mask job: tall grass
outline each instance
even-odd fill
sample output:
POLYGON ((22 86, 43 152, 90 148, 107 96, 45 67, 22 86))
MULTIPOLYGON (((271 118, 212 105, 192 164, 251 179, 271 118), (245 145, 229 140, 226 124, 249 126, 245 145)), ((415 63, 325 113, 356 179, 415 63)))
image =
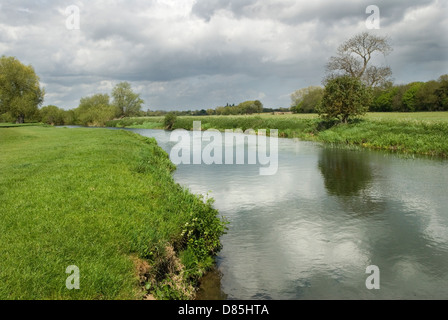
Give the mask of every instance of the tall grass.
POLYGON ((324 131, 318 133, 318 140, 320 141, 337 144, 354 145, 374 149, 380 149, 412 154, 418 154, 445 157, 448 157, 448 122, 434 122, 432 123, 424 121, 370 121, 367 120, 347 125, 339 125, 324 131))

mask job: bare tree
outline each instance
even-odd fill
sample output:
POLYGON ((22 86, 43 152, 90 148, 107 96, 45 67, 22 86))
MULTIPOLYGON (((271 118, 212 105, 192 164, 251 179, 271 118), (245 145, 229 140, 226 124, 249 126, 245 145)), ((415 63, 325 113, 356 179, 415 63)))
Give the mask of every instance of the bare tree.
POLYGON ((380 53, 385 56, 389 54, 392 50, 387 37, 382 37, 373 35, 366 32, 356 35, 339 46, 336 57, 332 56, 326 66, 329 79, 341 74, 346 74, 359 79, 365 84, 371 87, 379 85, 388 81, 392 74, 390 67, 380 67, 368 65, 375 53, 380 53))

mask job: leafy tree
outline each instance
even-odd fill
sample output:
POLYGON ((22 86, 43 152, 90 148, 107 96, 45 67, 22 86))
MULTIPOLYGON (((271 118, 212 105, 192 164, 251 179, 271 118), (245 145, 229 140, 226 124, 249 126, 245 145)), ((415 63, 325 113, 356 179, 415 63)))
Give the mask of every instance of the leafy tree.
POLYGON ((239 104, 239 105, 235 107, 231 107, 229 108, 233 108, 234 112, 232 113, 237 114, 247 114, 260 113, 263 111, 263 107, 262 103, 258 100, 254 100, 256 101, 246 101, 239 104))
POLYGON ((438 104, 442 110, 447 111, 448 111, 448 74, 444 75, 442 75, 439 79, 439 84, 440 84, 439 88, 436 89, 435 94, 437 95, 438 99, 438 104))
POLYGON ((218 115, 224 115, 224 114, 226 107, 220 106, 218 107, 216 107, 215 112, 218 115))
POLYGON ((350 117, 361 115, 366 113, 372 100, 372 95, 371 90, 364 85, 359 79, 345 75, 328 80, 326 84, 321 104, 318 109, 320 115, 328 119, 338 118, 342 123, 347 123, 350 117))
POLYGON ((254 102, 255 109, 257 114, 258 113, 262 113, 263 111, 263 104, 260 102, 262 101, 256 100, 254 102))
POLYGON ((432 80, 425 83, 421 85, 415 96, 417 105, 417 110, 422 111, 442 111, 443 109, 439 104, 439 100, 436 92, 440 87, 440 83, 436 81, 432 80))
POLYGON ((312 86, 300 89, 291 94, 291 98, 292 102, 291 106, 291 110, 296 113, 308 113, 315 112, 317 107, 320 103, 322 99, 324 90, 322 87, 316 86, 312 86))
POLYGON ((387 38, 374 35, 364 32, 349 39, 339 46, 337 52, 337 56, 331 57, 326 67, 329 79, 342 75, 350 75, 351 77, 360 79, 363 83, 370 87, 372 87, 386 83, 392 74, 390 67, 380 67, 369 65, 372 58, 375 53, 380 53, 387 56, 392 50, 387 38))
POLYGON ((104 126, 105 122, 114 118, 116 112, 116 108, 109 103, 110 98, 108 94, 95 94, 94 96, 81 98, 79 107, 75 111, 76 118, 79 124, 83 125, 104 126))
POLYGON ((142 104, 145 102, 140 98, 140 94, 134 93, 132 90, 131 85, 127 82, 122 82, 117 84, 112 91, 113 104, 117 109, 117 117, 127 117, 134 116, 138 115, 141 110, 142 104))
MULTIPOLYGON (((403 112, 426 111, 441 111, 446 110, 443 106, 443 87, 440 77, 438 81, 431 80, 425 83, 421 82, 415 82, 403 85, 387 86, 374 88, 375 95, 373 104, 370 109, 372 111, 388 111, 403 112)), ((445 92, 448 93, 448 80, 445 92)))
POLYGON ((417 94, 423 83, 419 82, 415 82, 408 85, 408 89, 406 91, 403 95, 402 100, 402 105, 403 111, 408 112, 415 112, 417 107, 417 97, 416 99, 417 94))
POLYGON ((373 97, 373 102, 369 109, 370 111, 383 112, 388 112, 392 111, 392 105, 394 97, 397 92, 397 91, 396 87, 392 86, 392 84, 389 84, 391 85, 381 87, 374 88, 373 92, 374 98, 373 97))
POLYGON ((38 114, 38 108, 43 102, 45 93, 43 89, 40 88, 39 78, 31 65, 25 66, 20 61, 13 57, 2 56, 0 59, 0 114, 8 113, 15 118, 17 123, 24 123, 26 117, 32 117, 38 114))
POLYGON ((64 115, 64 124, 76 124, 77 122, 76 118, 76 114, 75 110, 71 109, 72 110, 66 110, 63 115, 64 115))
POLYGON ((7 113, 0 114, 0 123, 2 122, 7 123, 11 123, 15 121, 17 119, 15 118, 14 118, 10 112, 5 112, 7 113))
POLYGON ((64 117, 65 119, 65 111, 53 105, 43 107, 40 111, 41 118, 41 122, 42 122, 53 125, 61 125, 65 124, 64 117))
POLYGON ((409 85, 397 85, 399 86, 395 86, 395 94, 393 95, 392 104, 392 111, 397 112, 402 112, 406 111, 404 107, 403 106, 403 97, 405 93, 409 88, 409 85))
POLYGON ((164 119, 164 126, 166 130, 172 130, 177 119, 177 117, 175 113, 171 112, 167 114, 166 115, 164 119))

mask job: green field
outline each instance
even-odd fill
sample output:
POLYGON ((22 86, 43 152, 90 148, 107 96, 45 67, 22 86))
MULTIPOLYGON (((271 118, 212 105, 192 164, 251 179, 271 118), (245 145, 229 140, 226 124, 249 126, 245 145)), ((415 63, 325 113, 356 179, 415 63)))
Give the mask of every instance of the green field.
POLYGON ((0 128, 0 278, 0 299, 143 299, 150 294, 160 299, 177 298, 192 298, 199 278, 214 262, 214 256, 220 248, 219 238, 226 228, 210 201, 206 202, 175 183, 171 174, 174 168, 167 155, 154 141, 126 131, 99 129, 73 129, 46 127, 21 127, 17 128, 0 128), (66 289, 66 267, 76 265, 80 271, 80 290, 66 289))
MULTIPOLYGON (((357 147, 386 150, 395 152, 443 157, 448 157, 448 112, 422 112, 418 113, 369 113, 364 117, 350 123, 331 125, 322 121, 317 114, 274 115, 270 114, 235 116, 203 116, 199 117, 183 116, 177 118, 174 129, 181 128, 192 130, 193 121, 201 121, 203 130, 214 128, 219 130, 239 128, 243 130, 250 129, 278 129, 280 137, 292 138, 329 143, 339 146, 357 147)), ((107 125, 112 126, 122 126, 134 128, 163 129, 163 117, 154 117, 152 118, 131 118, 110 121, 107 125)))
POLYGON ((366 119, 371 120, 389 121, 393 120, 400 121, 420 121, 441 122, 448 122, 448 112, 422 112, 404 113, 406 112, 394 113, 379 112, 377 113, 367 113, 366 119))

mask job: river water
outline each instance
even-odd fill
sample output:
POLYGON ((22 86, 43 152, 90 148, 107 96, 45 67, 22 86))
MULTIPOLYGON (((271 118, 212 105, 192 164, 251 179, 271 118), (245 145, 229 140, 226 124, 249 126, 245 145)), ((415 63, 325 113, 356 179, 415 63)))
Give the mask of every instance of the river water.
MULTIPOLYGON (((448 161, 406 157, 380 152, 339 149, 319 144, 288 139, 278 139, 278 171, 275 175, 263 176, 259 174, 260 165, 179 165, 174 179, 195 193, 208 194, 215 199, 215 208, 230 221, 228 233, 222 237, 223 248, 217 259, 217 270, 205 277, 198 299, 448 299, 448 161), (379 285, 379 289, 368 289, 365 282, 369 282, 379 285), (366 268, 373 265, 379 268, 371 274, 366 272, 366 268)), ((169 153, 175 142, 170 142, 170 132, 160 130, 130 129, 144 136, 156 138, 160 146, 169 153)))

